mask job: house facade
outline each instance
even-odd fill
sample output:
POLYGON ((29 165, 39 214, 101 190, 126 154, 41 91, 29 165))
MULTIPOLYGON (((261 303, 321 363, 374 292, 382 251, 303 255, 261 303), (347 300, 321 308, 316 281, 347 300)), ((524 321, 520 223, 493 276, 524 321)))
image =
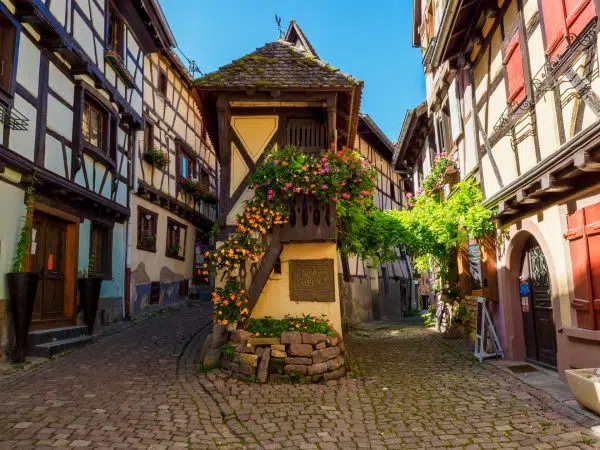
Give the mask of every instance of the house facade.
POLYGON ((126 276, 130 259, 128 225, 131 215, 130 191, 134 152, 142 138, 144 122, 144 56, 174 45, 175 41, 157 2, 153 0, 137 2, 87 1, 39 1, 1 0, 0 5, 0 64, 0 193, 4 218, 0 226, 1 251, 0 256, 0 344, 5 351, 9 337, 8 295, 5 274, 10 271, 18 234, 25 213, 24 192, 30 185, 34 190, 34 204, 32 242, 27 264, 28 270, 40 273, 38 293, 34 307, 32 329, 51 329, 75 324, 78 312, 77 295, 77 277, 83 272, 103 278, 98 317, 104 323, 122 318, 127 304, 126 276))
MULTIPOLYGON (((329 148, 351 147, 355 142, 362 86, 361 82, 322 61, 298 25, 292 21, 284 37, 272 42, 195 81, 195 90, 201 101, 203 119, 218 155, 220 168, 219 211, 218 222, 221 232, 218 248, 225 238, 236 230, 236 216, 243 211, 244 202, 252 198, 252 191, 248 187, 249 177, 271 148, 293 145, 309 153, 329 148)), ((295 316, 309 313, 316 316, 327 315, 337 330, 341 332, 341 318, 339 297, 337 241, 334 205, 319 205, 309 198, 299 199, 294 210, 298 215, 298 220, 275 230, 268 239, 266 252, 259 262, 246 262, 239 275, 247 289, 252 317, 282 318, 288 314, 295 316), (324 300, 313 298, 297 301, 290 287, 292 277, 315 284, 314 278, 323 279, 330 288, 324 295, 324 300)), ((217 275, 216 285, 223 286, 227 272, 217 275)))
POLYGON ((129 307, 132 314, 138 313, 149 305, 163 305, 179 301, 188 295, 207 294, 208 286, 198 272, 202 256, 209 247, 211 229, 216 220, 217 159, 202 122, 197 102, 192 93, 192 77, 172 49, 147 55, 145 59, 144 82, 144 122, 143 137, 135 151, 136 164, 134 174, 132 205, 132 229, 131 294, 129 307), (201 190, 204 194, 201 199, 191 189, 185 190, 187 186, 201 190))
MULTIPOLYGON (((378 320, 384 317, 399 317, 418 307, 411 267, 406 253, 399 249, 397 261, 383 263, 373 267, 371 263, 356 256, 340 256, 340 278, 344 280, 343 307, 344 319, 356 323, 378 320)), ((357 134, 354 146, 378 171, 377 187, 374 197, 374 203, 380 210, 399 210, 406 206, 405 180, 393 164, 396 148, 372 119, 368 115, 360 113, 359 116, 357 134)))
POLYGON ((508 358, 529 360, 562 371, 569 368, 594 367, 600 363, 598 305, 596 300, 600 294, 600 263, 597 257, 600 199, 598 143, 599 138, 598 67, 598 1, 508 0, 495 2, 431 1, 415 0, 413 45, 423 47, 423 62, 427 84, 427 108, 432 121, 437 149, 455 153, 462 177, 478 177, 484 197, 484 205, 497 210, 498 235, 489 248, 495 248, 493 263, 497 277, 487 276, 488 287, 494 278, 498 283, 489 295, 495 325, 508 358))

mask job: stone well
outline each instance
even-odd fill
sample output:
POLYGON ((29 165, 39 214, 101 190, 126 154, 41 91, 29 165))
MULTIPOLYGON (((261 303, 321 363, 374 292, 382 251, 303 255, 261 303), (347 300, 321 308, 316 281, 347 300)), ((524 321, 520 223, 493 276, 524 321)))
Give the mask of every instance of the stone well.
POLYGON ((342 377, 346 373, 345 362, 345 349, 341 336, 337 333, 331 336, 319 333, 284 332, 280 337, 269 338, 257 337, 244 330, 236 330, 230 336, 229 345, 235 349, 233 356, 222 356, 221 367, 239 378, 262 383, 269 382, 287 382, 301 379, 305 382, 318 382, 332 380, 342 377))

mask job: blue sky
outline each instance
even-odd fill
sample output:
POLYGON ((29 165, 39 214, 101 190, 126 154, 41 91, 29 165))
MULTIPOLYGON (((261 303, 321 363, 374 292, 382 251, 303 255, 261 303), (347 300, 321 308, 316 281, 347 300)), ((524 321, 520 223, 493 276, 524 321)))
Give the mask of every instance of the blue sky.
POLYGON ((365 82, 361 109, 372 117, 391 140, 396 141, 406 110, 425 100, 425 89, 420 50, 411 47, 412 0, 372 0, 368 2, 341 0, 310 0, 294 1, 254 0, 161 0, 161 4, 178 42, 179 46, 188 57, 195 60, 203 72, 208 73, 276 39, 278 35, 274 14, 281 16, 284 32, 291 18, 296 20, 323 60, 365 82))

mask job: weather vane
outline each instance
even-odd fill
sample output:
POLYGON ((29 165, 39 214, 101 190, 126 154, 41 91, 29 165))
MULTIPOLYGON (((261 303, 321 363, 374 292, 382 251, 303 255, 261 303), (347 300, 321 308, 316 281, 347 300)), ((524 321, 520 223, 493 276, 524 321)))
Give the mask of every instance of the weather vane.
POLYGON ((283 32, 281 24, 281 17, 276 14, 275 17, 275 21, 276 21, 279 32, 279 38, 281 39, 283 36, 283 32))

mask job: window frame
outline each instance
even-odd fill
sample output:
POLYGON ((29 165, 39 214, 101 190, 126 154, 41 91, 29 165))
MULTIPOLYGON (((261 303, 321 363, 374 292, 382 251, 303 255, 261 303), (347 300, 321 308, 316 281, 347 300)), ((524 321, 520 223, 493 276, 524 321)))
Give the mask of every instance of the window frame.
POLYGON ((158 67, 157 84, 157 93, 162 97, 165 99, 167 98, 168 86, 168 76, 166 71, 160 67, 158 67), (163 79, 164 81, 164 87, 163 84, 163 79))
POLYGON ((137 241, 137 249, 154 253, 158 252, 157 251, 158 229, 158 213, 155 212, 141 206, 138 206, 137 241), (152 235, 144 235, 142 232, 142 228, 143 220, 149 220, 151 224, 152 228, 152 235), (152 245, 149 245, 142 242, 143 237, 153 237, 154 241, 152 245), (145 218, 150 215, 150 219, 145 218))
POLYGON ((176 143, 176 181, 179 183, 182 179, 186 179, 190 180, 194 179, 198 177, 198 159, 197 157, 189 146, 181 140, 177 138, 176 143), (182 158, 184 155, 188 161, 187 173, 185 176, 181 174, 182 168, 182 158))
POLYGON ((167 221, 166 243, 165 248, 165 256, 171 258, 183 261, 185 260, 185 249, 187 238, 187 226, 176 220, 168 216, 167 221), (175 226, 177 226, 177 232, 181 229, 185 230, 184 234, 183 243, 180 240, 181 233, 177 234, 178 238, 176 240, 180 251, 176 254, 170 250, 172 247, 173 242, 172 235, 175 226))
POLYGON ((118 55, 124 61, 126 48, 125 35, 125 21, 122 15, 118 11, 114 2, 111 0, 108 3, 108 12, 106 22, 106 46, 107 50, 112 51, 118 55), (115 24, 116 28, 111 34, 111 24, 114 18, 116 23, 115 24), (116 35, 117 44, 120 44, 120 48, 113 46, 113 39, 116 35))
MULTIPOLYGON (((102 234, 101 255, 101 265, 100 270, 88 270, 89 276, 99 277, 104 280, 112 280, 112 253, 113 231, 113 227, 104 223, 98 221, 92 220, 90 227, 89 252, 90 259, 93 254, 94 234, 95 228, 100 229, 102 234)), ((96 260, 94 254, 94 266, 96 266, 96 260)))
MULTIPOLYGON (((7 88, 0 82, 0 102, 7 104, 7 105, 12 104, 16 88, 18 57, 21 29, 21 25, 18 20, 16 20, 12 14, 4 4, 0 2, 0 21, 4 20, 14 28, 14 35, 12 49, 12 61, 10 61, 10 70, 6 71, 10 73, 10 80, 7 84, 7 88)), ((10 51, 10 46, 6 46, 7 52, 10 51)), ((1 51, 0 56, 2 56, 1 51)))

